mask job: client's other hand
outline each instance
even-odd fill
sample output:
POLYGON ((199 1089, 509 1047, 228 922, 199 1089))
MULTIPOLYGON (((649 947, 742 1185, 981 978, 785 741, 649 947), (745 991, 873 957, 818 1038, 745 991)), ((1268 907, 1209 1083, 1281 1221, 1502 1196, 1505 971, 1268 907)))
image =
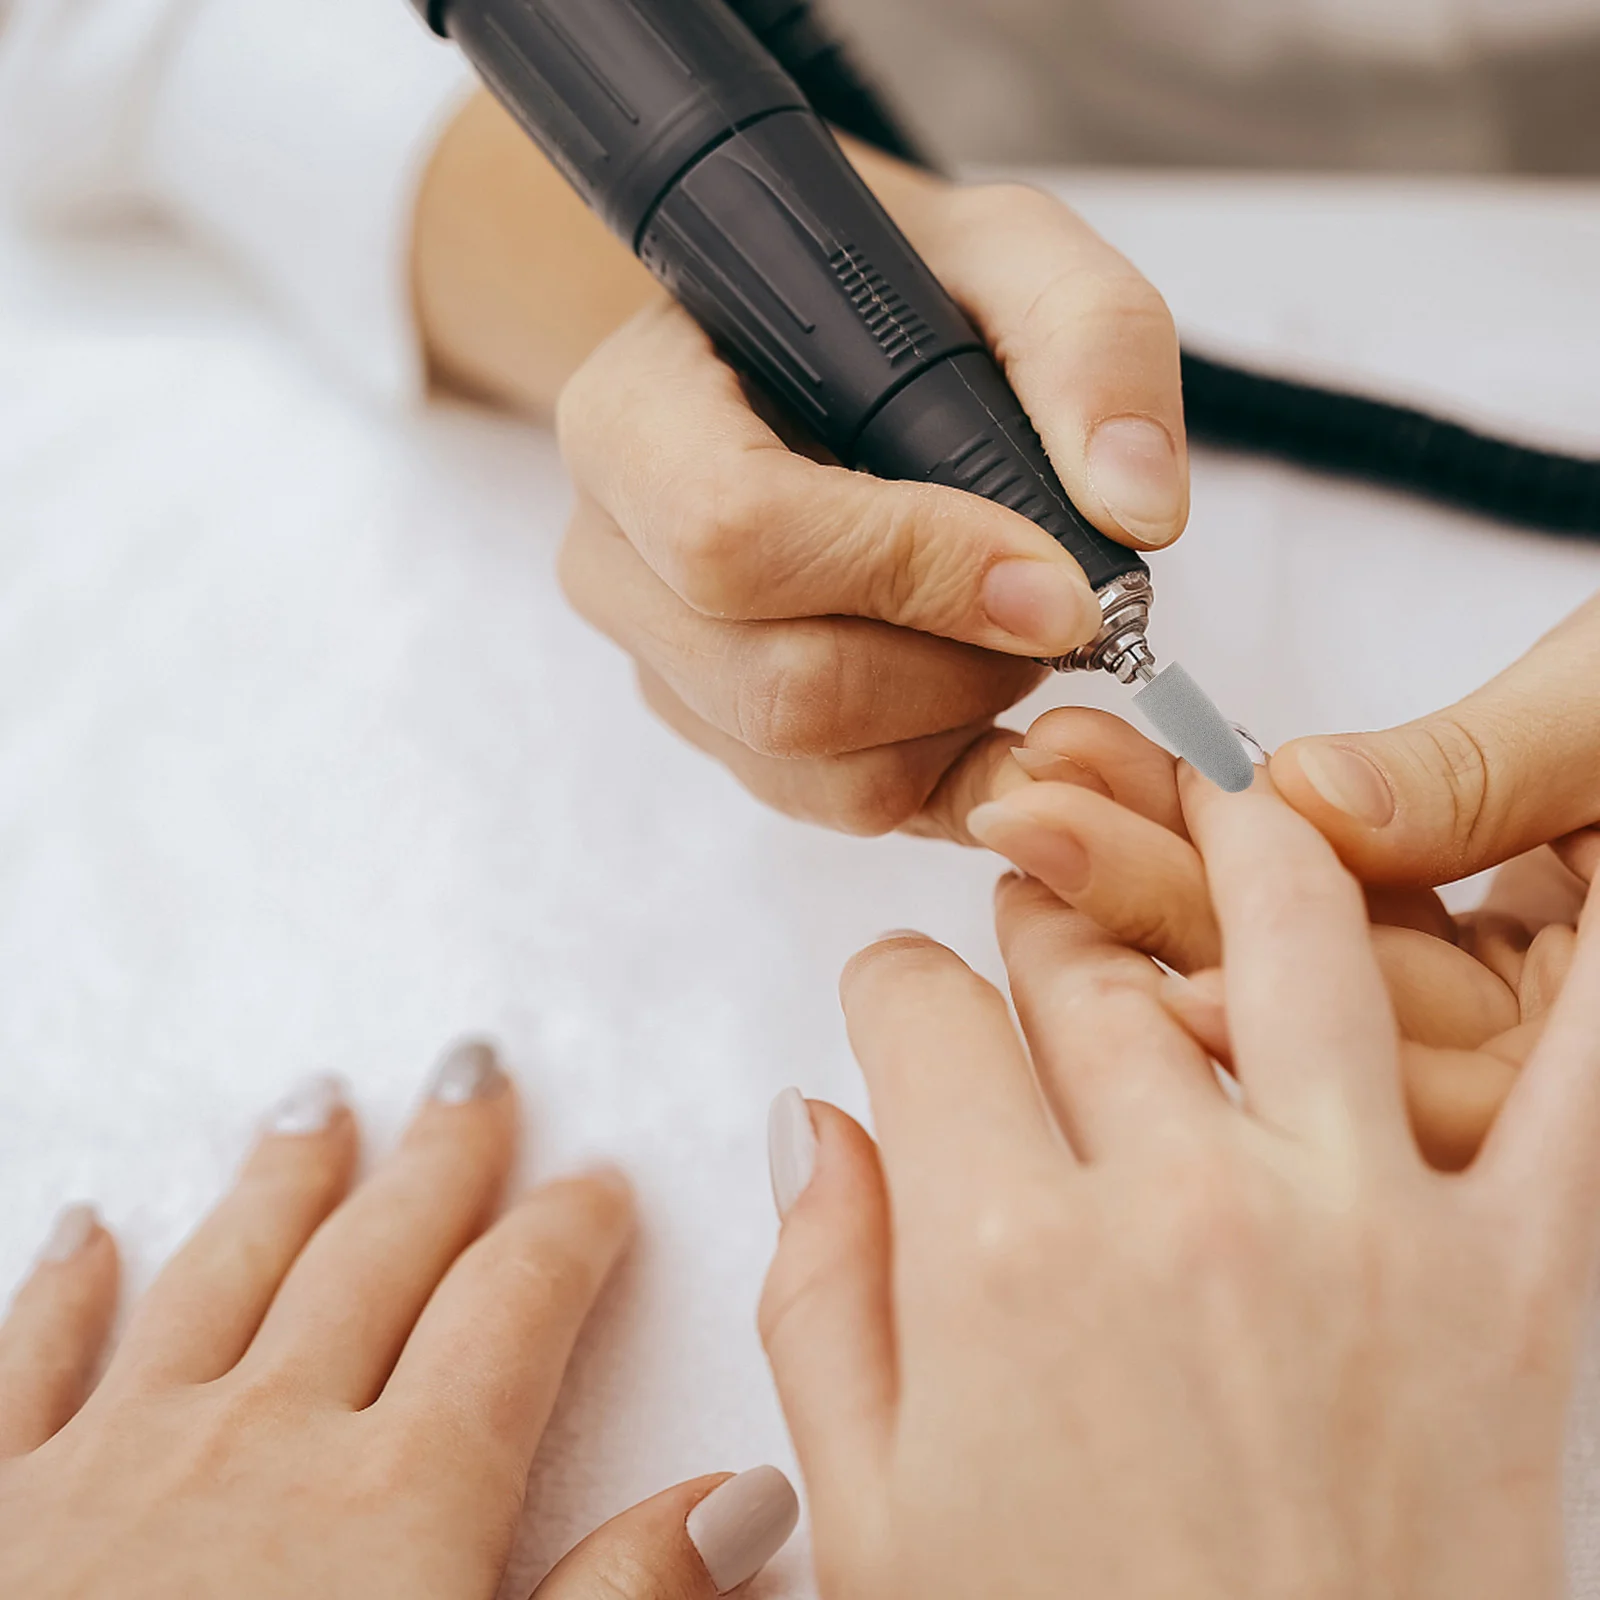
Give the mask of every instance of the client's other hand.
MULTIPOLYGON (((69 1209, 0 1331, 0 1592, 26 1600, 175 1600, 179 1595, 251 1600, 493 1600, 513 1543, 529 1469, 576 1336, 632 1227, 629 1190, 614 1174, 567 1179, 526 1193, 493 1221, 516 1141, 517 1097, 488 1047, 469 1043, 447 1057, 399 1149, 347 1196, 356 1157, 356 1123, 331 1082, 317 1081, 281 1106, 230 1192, 140 1302, 103 1378, 85 1400, 115 1308, 117 1265, 114 1243, 84 1207, 69 1209)), ((763 1467, 729 1482, 724 1474, 683 1484, 618 1517, 581 1544, 539 1587, 539 1600, 707 1600, 744 1582, 787 1538, 797 1510, 792 1490, 776 1470, 763 1467)))
POLYGON ((1565 1420, 1600 1227, 1600 929, 1590 924, 1549 1025, 1473 1169, 1448 1177, 1426 1166, 1405 1124, 1396 1029, 1360 890, 1313 827, 1264 788, 1231 798, 1192 779, 1186 818, 1215 898, 1241 1107, 1220 1086, 1208 1052, 1159 1000, 1160 970, 1028 879, 1001 884, 998 921, 1026 1050, 999 994, 945 949, 913 935, 892 937, 855 959, 842 985, 850 1032, 870 1093, 879 1144, 838 1111, 786 1094, 773 1109, 774 1190, 785 1222, 762 1305, 763 1332, 808 1483, 818 1567, 825 1600, 1005 1600, 1406 1596, 1408 1600, 1553 1600, 1564 1591, 1561 1496, 1565 1420))
MULTIPOLYGON (((1013 759, 1035 779, 976 811, 969 823, 977 836, 1119 938, 1194 979, 1165 986, 1168 1001, 1225 1061, 1229 1044, 1217 973, 1222 941, 1201 856, 1188 834, 1175 759, 1128 725, 1104 713, 1063 708, 1038 719, 1013 759)), ((1408 1103, 1422 1148, 1440 1167, 1460 1166, 1472 1157, 1534 1041, 1569 966, 1585 883, 1548 849, 1519 858, 1501 871, 1483 911, 1454 920, 1430 888, 1368 888, 1375 952, 1389 985, 1403 1038, 1402 1065, 1408 1103)), ((1568 860, 1582 866, 1581 853, 1568 849, 1568 860)))

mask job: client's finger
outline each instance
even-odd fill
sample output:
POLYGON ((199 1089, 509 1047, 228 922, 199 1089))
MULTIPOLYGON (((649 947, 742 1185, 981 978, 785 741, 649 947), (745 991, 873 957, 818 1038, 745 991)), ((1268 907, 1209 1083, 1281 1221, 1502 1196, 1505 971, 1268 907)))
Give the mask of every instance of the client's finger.
POLYGON ((631 1193, 622 1175, 604 1172, 544 1186, 525 1197, 457 1259, 427 1304, 374 1410, 422 1437, 467 1437, 477 1441, 475 1465, 492 1473, 499 1486, 521 1490, 558 1393, 574 1342, 631 1231, 631 1193))
POLYGON ((808 1103, 792 1088, 775 1099, 769 1121, 769 1151, 774 1197, 783 1225, 763 1291, 759 1311, 760 1332, 792 1438, 814 1499, 848 1519, 869 1493, 892 1437, 896 1366, 891 1290, 892 1247, 888 1198, 876 1149, 867 1134, 848 1116, 825 1103, 808 1103))
POLYGON ((1090 1160, 1120 1140, 1191 1132, 1227 1107, 1206 1054, 1159 1002, 1160 971, 1149 959, 1130 950, 1085 915, 1063 906, 1041 883, 1014 877, 1002 881, 997 892, 997 924, 1013 998, 1040 1079, 1078 1155, 1090 1160))
POLYGON ((291 1265, 312 1235, 345 1194, 356 1160, 357 1130, 337 1080, 321 1075, 298 1087, 269 1114, 264 1133, 230 1191, 161 1273, 136 1309, 107 1376, 111 1384, 155 1385, 206 1382, 229 1370, 248 1347, 291 1265))
POLYGON ((892 935, 858 955, 846 969, 840 986, 851 1040, 868 1085, 901 1245, 943 1251, 953 1226, 970 1227, 990 1197, 1031 1170, 1056 1173, 1062 1153, 1039 1099, 1033 1074, 1003 997, 948 949, 916 934, 892 935))
POLYGON ((48 1440, 76 1413, 86 1396, 116 1308, 119 1263, 114 1243, 90 1206, 78 1204, 66 1207, 58 1216, 34 1268, 18 1292, 0 1330, 0 1459, 29 1452, 48 1440))
MULTIPOLYGON (((1517 1077, 1522 1062, 1538 1037, 1538 1027, 1520 1025, 1474 1049, 1443 1047, 1403 1040, 1400 1049, 1400 1069, 1408 1116, 1419 1149, 1429 1164, 1442 1171, 1457 1171, 1471 1162, 1517 1077)), ((1167 978, 1160 993, 1165 1004, 1213 1058, 1227 1066, 1232 1058, 1221 970, 1213 970, 1185 978, 1167 978)))
POLYGON ((535 1600, 707 1600, 736 1591, 762 1570, 788 1539, 798 1521, 799 1503, 793 1487, 777 1468, 762 1465, 735 1476, 713 1475, 676 1486, 613 1518, 575 1547, 535 1590, 535 1600))
POLYGON ((1016 789, 1005 798, 979 807, 968 819, 969 832, 1113 934, 1120 941, 1183 972, 1217 964, 1221 942, 1200 855, 1191 844, 1170 829, 1090 789, 1065 783, 1046 782, 1016 789))
POLYGON ((1087 782, 1125 807, 1187 839, 1187 831, 1178 790, 1176 758, 1120 717, 1085 707, 1061 707, 1042 714, 1028 729, 1024 747, 1016 757, 1030 776, 1043 781, 1087 782))
POLYGON ((1267 1122, 1341 1150, 1361 1143, 1392 1151, 1409 1144, 1401 1117, 1397 1034, 1393 1011, 1373 949, 1363 894, 1320 835, 1278 799, 1264 773, 1250 791, 1230 797, 1185 767, 1181 779, 1190 831, 1202 851, 1223 936, 1228 1009, 1235 1067, 1251 1108, 1267 1122))
POLYGON ((474 1040, 450 1050, 435 1072, 429 1095, 396 1152, 325 1222, 290 1270, 241 1365, 285 1371, 309 1391, 357 1408, 367 1405, 382 1388, 422 1308, 455 1258, 480 1232, 496 1205, 509 1166, 516 1133, 516 1098, 491 1046, 474 1040))
POLYGON ((1410 928, 1374 926, 1371 931, 1372 944, 1389 989, 1397 1024, 1403 1037, 1435 1047, 1472 1049, 1516 1025, 1520 1018, 1516 993, 1497 973, 1466 950, 1410 928))

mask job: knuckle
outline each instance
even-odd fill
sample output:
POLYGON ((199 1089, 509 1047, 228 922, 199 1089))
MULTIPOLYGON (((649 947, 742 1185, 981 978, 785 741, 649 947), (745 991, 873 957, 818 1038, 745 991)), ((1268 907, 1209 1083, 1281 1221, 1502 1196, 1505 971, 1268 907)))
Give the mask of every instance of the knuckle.
POLYGON ((843 758, 834 763, 820 817, 837 830, 859 837, 877 837, 898 830, 919 813, 932 786, 904 753, 890 750, 843 758))
POLYGON ((670 567, 669 581, 686 603, 707 616, 735 619, 747 615, 751 606, 750 551, 756 547, 758 532, 774 513, 760 475, 752 471, 748 459, 742 455, 707 471, 702 491, 685 497, 685 504, 695 509, 679 526, 667 556, 670 567))
POLYGON ((1441 777, 1450 808, 1451 835, 1470 848, 1486 824, 1490 814, 1491 765, 1483 740, 1465 720, 1447 713, 1421 724, 1418 731, 1424 743, 1424 759, 1441 777))
POLYGON ((1003 1310, 1026 1304, 1039 1293, 1042 1285, 1056 1280, 1062 1263, 1074 1253, 1077 1231, 1069 1214, 1051 1194, 1024 1189, 980 1207, 974 1215, 967 1244, 973 1284, 985 1302, 1003 1310))
POLYGON ((664 1585, 659 1555, 652 1559, 631 1543, 615 1540, 604 1543, 584 1569, 585 1593, 589 1600, 664 1600, 680 1590, 664 1585))
POLYGON ((837 754, 842 729, 859 729, 872 710, 853 689, 848 648, 837 627, 821 620, 763 630, 738 677, 734 710, 734 732, 746 746, 762 754, 786 759, 837 754))

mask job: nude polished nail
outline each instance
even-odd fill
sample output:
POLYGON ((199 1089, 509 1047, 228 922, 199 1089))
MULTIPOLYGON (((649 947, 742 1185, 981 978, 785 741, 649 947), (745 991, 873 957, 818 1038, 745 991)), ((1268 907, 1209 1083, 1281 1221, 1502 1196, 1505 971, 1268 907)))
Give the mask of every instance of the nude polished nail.
POLYGON ((64 1264, 79 1254, 89 1242, 98 1228, 98 1216, 94 1205, 78 1202, 65 1206, 57 1215, 38 1256, 39 1262, 56 1265, 64 1264))
POLYGON ((347 1103, 344 1085, 340 1079, 330 1074, 318 1074, 297 1085, 274 1106, 265 1119, 266 1131, 279 1136, 307 1136, 326 1131, 334 1117, 347 1103))
POLYGON ((1152 418, 1125 416, 1106 420, 1095 429, 1088 448, 1087 467, 1090 485, 1104 506, 1125 531, 1149 547, 1170 543, 1180 533, 1185 503, 1185 488, 1176 445, 1167 429, 1152 418))
POLYGON ((1368 757, 1349 747, 1317 743, 1298 747, 1294 753, 1301 772, 1323 800, 1336 809, 1369 827, 1380 828, 1392 821, 1395 814, 1395 797, 1384 775, 1368 757))
POLYGON ((775 1098, 769 1111, 768 1128, 769 1170, 774 1201, 780 1220, 785 1219, 814 1176, 818 1145, 810 1108, 798 1089, 788 1087, 775 1098))
POLYGON ((1071 895, 1087 887, 1093 866, 1088 851, 1077 837, 1059 824, 1046 825, 1004 801, 990 802, 976 808, 967 818, 967 828, 974 838, 1062 894, 1071 895))
POLYGON ((428 1090, 429 1096, 440 1105, 457 1106, 492 1097, 506 1086, 507 1080, 494 1045, 485 1039, 464 1040, 448 1050, 435 1068, 428 1090))
POLYGON ((799 1499, 785 1475, 773 1466, 758 1466, 729 1479, 696 1505, 686 1519, 685 1528, 718 1594, 725 1594, 756 1575, 784 1545, 798 1523, 799 1499))

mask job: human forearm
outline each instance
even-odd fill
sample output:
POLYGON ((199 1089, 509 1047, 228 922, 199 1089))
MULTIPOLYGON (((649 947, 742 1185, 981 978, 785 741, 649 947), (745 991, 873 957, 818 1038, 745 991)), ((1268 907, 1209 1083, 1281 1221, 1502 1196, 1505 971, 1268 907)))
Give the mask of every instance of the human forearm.
MULTIPOLYGON (((436 149, 419 194, 413 240, 413 269, 419 324, 434 381, 534 415, 548 416, 565 381, 605 337, 660 293, 647 273, 584 205, 536 146, 488 94, 479 92, 452 122, 436 149)), ((854 145, 851 157, 902 224, 915 231, 918 198, 936 182, 879 153, 854 145)))

